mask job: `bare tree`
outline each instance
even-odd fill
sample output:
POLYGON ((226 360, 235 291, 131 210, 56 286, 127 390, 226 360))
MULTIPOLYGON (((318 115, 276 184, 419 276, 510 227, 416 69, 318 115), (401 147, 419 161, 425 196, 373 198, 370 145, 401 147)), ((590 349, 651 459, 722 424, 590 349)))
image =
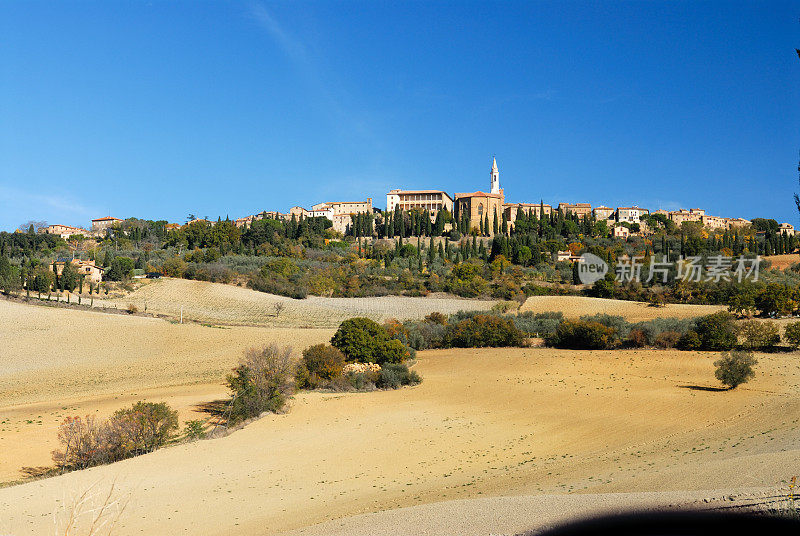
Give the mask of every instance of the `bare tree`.
POLYGON ((32 226, 34 231, 38 233, 40 229, 48 226, 47 221, 40 221, 30 220, 18 226, 18 230, 25 232, 29 231, 32 226))

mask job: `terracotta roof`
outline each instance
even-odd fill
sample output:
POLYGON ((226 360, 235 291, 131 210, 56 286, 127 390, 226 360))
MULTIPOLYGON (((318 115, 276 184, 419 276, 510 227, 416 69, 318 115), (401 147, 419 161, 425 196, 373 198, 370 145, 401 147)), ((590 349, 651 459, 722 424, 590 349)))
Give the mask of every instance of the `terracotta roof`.
POLYGON ((91 220, 94 222, 97 221, 122 221, 121 219, 108 216, 110 217, 104 217, 91 220))

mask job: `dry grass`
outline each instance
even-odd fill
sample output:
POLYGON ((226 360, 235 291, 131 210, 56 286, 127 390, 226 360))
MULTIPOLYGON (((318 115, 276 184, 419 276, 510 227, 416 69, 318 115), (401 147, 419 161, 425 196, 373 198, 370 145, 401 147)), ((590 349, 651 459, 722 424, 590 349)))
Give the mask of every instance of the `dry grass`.
POLYGON ((408 319, 421 318, 434 311, 450 314, 462 310, 489 310, 497 301, 490 300, 467 300, 450 296, 428 297, 400 297, 396 296, 361 298, 332 298, 313 296, 300 300, 255 291, 237 286, 189 280, 164 278, 144 284, 128 295, 115 299, 95 300, 95 306, 126 308, 129 304, 134 305, 140 310, 179 319, 182 307, 184 319, 224 325, 294 326, 335 327, 345 319, 355 316, 366 316, 380 322, 389 318, 408 319))
POLYGON ((723 306, 707 305, 669 304, 662 307, 653 307, 646 303, 600 298, 577 296, 534 296, 527 299, 521 308, 521 312, 531 311, 536 313, 543 312, 562 312, 566 318, 576 318, 583 315, 606 314, 621 316, 632 322, 644 321, 659 318, 671 317, 676 318, 689 318, 713 313, 727 309, 723 306))

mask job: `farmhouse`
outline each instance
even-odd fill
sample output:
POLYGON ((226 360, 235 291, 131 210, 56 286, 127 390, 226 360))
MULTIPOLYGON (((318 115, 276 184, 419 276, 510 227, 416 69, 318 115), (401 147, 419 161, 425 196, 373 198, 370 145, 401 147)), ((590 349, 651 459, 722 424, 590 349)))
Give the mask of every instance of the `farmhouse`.
POLYGON ((65 225, 48 225, 50 226, 39 228, 38 233, 58 235, 65 240, 74 235, 82 235, 87 236, 90 234, 88 230, 76 227, 65 225))
POLYGON ((55 272, 59 277, 62 273, 65 265, 68 262, 74 266, 80 275, 84 276, 87 282, 98 283, 102 281, 103 268, 96 265, 94 261, 74 259, 70 260, 58 260, 53 263, 52 266, 55 272))
POLYGON ((615 225, 612 230, 611 234, 614 238, 627 239, 631 233, 629 228, 625 226, 621 225, 615 225))
POLYGON ((99 232, 109 229, 114 225, 123 221, 122 219, 117 218, 108 216, 108 217, 97 218, 92 220, 92 231, 99 232))

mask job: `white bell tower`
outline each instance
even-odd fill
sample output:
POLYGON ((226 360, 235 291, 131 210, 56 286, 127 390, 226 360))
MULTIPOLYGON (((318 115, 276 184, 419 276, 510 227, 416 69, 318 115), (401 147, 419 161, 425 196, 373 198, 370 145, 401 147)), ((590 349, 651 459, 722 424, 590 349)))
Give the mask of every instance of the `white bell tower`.
POLYGON ((497 165, 496 160, 493 156, 493 162, 490 174, 491 193, 496 194, 500 193, 499 171, 497 165))

